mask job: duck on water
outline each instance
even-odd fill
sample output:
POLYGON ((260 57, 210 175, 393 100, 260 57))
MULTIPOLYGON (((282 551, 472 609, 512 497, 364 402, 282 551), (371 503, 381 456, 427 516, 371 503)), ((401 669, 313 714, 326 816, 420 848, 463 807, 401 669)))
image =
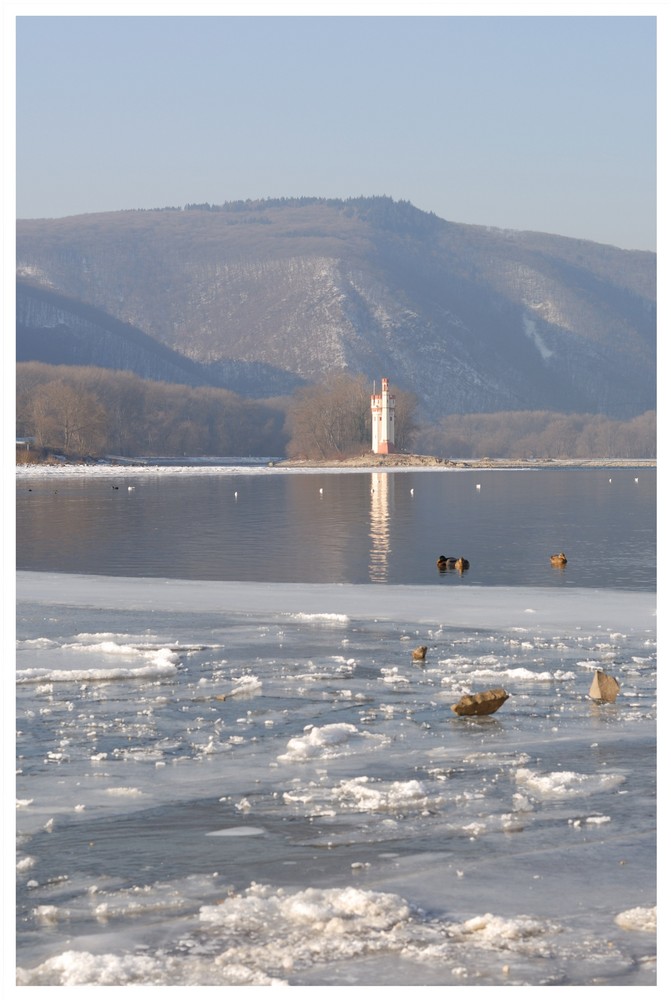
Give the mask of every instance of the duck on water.
POLYGON ((449 557, 442 555, 440 555, 437 560, 437 566, 439 571, 443 572, 449 569, 454 569, 461 573, 469 568, 470 562, 462 556, 458 557, 449 557))

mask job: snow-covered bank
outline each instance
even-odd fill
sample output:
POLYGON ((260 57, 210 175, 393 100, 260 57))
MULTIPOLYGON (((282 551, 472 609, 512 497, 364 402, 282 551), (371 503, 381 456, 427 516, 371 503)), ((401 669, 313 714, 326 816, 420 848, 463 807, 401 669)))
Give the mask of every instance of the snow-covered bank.
POLYGON ((564 460, 560 459, 544 462, 530 462, 511 460, 462 460, 455 462, 438 459, 413 460, 413 456, 366 457, 333 462, 279 460, 270 462, 246 463, 234 460, 195 460, 182 463, 153 461, 142 462, 81 464, 65 462, 61 464, 20 464, 16 466, 16 477, 21 480, 83 477, 121 480, 135 477, 306 474, 426 472, 444 471, 449 472, 486 470, 491 471, 536 471, 571 468, 596 469, 600 468, 619 469, 656 468, 656 459, 626 460, 564 460))

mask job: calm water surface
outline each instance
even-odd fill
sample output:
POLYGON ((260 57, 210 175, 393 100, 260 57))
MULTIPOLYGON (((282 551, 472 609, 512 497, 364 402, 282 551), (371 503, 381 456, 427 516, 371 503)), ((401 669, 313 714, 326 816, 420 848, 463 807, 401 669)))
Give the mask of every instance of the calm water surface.
POLYGON ((656 586, 656 469, 636 469, 476 470, 403 472, 238 474, 214 472, 208 475, 124 474, 113 480, 93 476, 24 480, 17 482, 17 568, 105 575, 281 582, 427 584, 446 586, 561 586, 654 590, 656 586), (438 573, 435 560, 440 555, 467 557, 471 566, 464 575, 438 573), (562 571, 551 567, 548 555, 561 549, 569 562, 562 571))

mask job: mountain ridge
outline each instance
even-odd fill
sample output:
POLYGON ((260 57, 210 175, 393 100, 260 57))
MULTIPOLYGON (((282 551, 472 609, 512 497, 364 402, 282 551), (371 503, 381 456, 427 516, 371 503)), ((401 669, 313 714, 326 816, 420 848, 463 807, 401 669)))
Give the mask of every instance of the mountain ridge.
POLYGON ((279 395, 342 370, 376 379, 386 374, 395 386, 415 392, 423 416, 434 421, 448 414, 537 408, 600 413, 622 420, 655 408, 655 255, 559 236, 451 223, 404 202, 383 197, 348 199, 284 199, 97 214, 58 220, 20 220, 17 224, 18 319, 17 356, 23 359, 32 336, 34 354, 54 346, 56 311, 35 325, 38 298, 48 292, 97 311, 104 332, 95 351, 76 317, 70 322, 69 356, 113 358, 120 323, 149 338, 141 349, 156 345, 174 371, 253 396, 279 395))

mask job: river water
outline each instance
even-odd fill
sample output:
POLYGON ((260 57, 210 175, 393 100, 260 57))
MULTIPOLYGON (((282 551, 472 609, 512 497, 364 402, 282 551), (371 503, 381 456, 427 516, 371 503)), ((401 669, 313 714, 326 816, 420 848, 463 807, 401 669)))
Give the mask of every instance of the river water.
POLYGON ((19 986, 304 986, 615 986, 631 990, 657 984, 657 850, 656 757, 657 648, 654 469, 286 474, 270 468, 129 470, 98 468, 17 475, 16 777, 16 961, 19 986), (509 698, 491 717, 460 717, 451 708, 463 695, 502 686, 509 698), (616 702, 600 704, 588 695, 596 669, 618 678, 616 702), (439 553, 469 558, 468 572, 439 574, 434 562, 439 553), (562 548, 569 559, 563 571, 550 565, 549 553, 562 548), (425 661, 412 660, 417 645, 427 646, 425 661))
POLYGON ((283 582, 435 584, 445 585, 599 587, 654 590, 656 585, 656 469, 463 470, 286 474, 261 466, 254 470, 222 473, 212 469, 158 469, 148 473, 92 468, 87 475, 73 477, 64 469, 47 478, 19 478, 17 485, 18 568, 130 576, 154 576, 187 579, 283 582), (437 556, 464 556, 471 563, 467 574, 437 574, 437 556), (569 559, 563 571, 551 567, 548 555, 563 550, 569 559))

